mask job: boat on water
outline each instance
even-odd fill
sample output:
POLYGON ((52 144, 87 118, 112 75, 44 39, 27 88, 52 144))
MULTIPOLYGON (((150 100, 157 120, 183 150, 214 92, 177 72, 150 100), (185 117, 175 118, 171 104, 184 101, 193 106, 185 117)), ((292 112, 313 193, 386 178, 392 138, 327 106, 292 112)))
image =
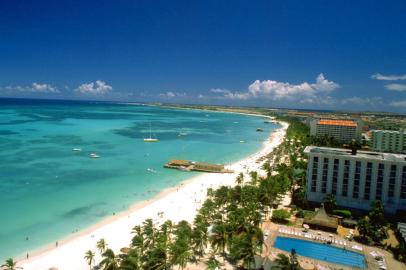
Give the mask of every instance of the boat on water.
POLYGON ((159 140, 160 139, 152 138, 144 138, 144 142, 158 142, 159 140))
POLYGON ((257 128, 256 131, 259 132, 263 132, 263 129, 261 128, 257 128))
POLYGON ((88 155, 92 158, 99 158, 101 157, 97 154, 95 153, 91 153, 88 155))
POLYGON ((152 173, 156 173, 157 171, 151 168, 147 168, 147 172, 148 171, 152 173))
POLYGON ((185 132, 180 132, 179 131, 178 136, 186 136, 189 134, 185 132))
POLYGON ((160 139, 154 138, 152 137, 152 133, 151 124, 150 122, 150 134, 149 138, 144 138, 144 142, 158 142, 159 140, 160 139))
POLYGON ((240 143, 245 143, 245 141, 244 140, 240 140, 240 143))
POLYGON ((72 151, 77 152, 79 152, 83 150, 80 148, 73 148, 72 151))

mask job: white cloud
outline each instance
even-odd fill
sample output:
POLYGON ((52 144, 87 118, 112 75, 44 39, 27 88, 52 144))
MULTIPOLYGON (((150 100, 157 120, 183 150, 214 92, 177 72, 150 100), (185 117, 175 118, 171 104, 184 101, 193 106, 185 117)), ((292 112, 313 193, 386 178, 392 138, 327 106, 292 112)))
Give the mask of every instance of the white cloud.
POLYGON ((380 80, 391 81, 402 80, 406 80, 406 74, 404 75, 383 75, 379 73, 376 73, 371 76, 372 79, 380 80))
POLYGON ((325 77, 323 73, 321 73, 317 76, 316 81, 316 83, 312 84, 311 83, 312 88, 319 91, 330 92, 335 90, 339 88, 340 87, 339 84, 336 83, 332 81, 328 81, 325 77))
POLYGON ((29 92, 34 93, 59 93, 60 91, 55 87, 49 84, 43 83, 45 84, 43 84, 35 82, 29 86, 11 85, 3 87, 0 87, 0 90, 2 90, 6 91, 10 93, 14 93, 18 92, 25 93, 29 92))
POLYGON ((241 99, 239 100, 255 99, 287 100, 289 101, 298 100, 302 101, 307 100, 310 104, 316 100, 320 100, 320 95, 325 95, 335 90, 340 87, 338 84, 332 81, 328 81, 322 73, 317 76, 315 83, 304 82, 300 84, 293 84, 286 82, 280 82, 273 80, 263 80, 265 81, 256 80, 249 86, 247 92, 238 92, 225 89, 211 89, 210 92, 217 94, 221 94, 221 98, 232 99, 241 99))
POLYGON ((32 85, 32 90, 35 92, 41 92, 45 93, 50 92, 54 93, 59 92, 56 88, 49 84, 42 84, 34 82, 32 85))
POLYGON ((397 91, 401 92, 402 91, 406 91, 406 84, 391 83, 393 84, 389 84, 385 85, 385 88, 392 91, 397 91))
POLYGON ((392 101, 390 104, 391 106, 396 107, 406 107, 406 100, 401 100, 403 101, 392 101))
POLYGON ((168 99, 179 97, 186 97, 186 93, 182 92, 176 92, 168 91, 164 93, 160 93, 158 96, 161 98, 168 99))
POLYGON ((78 92, 83 93, 81 94, 99 95, 103 95, 111 91, 112 91, 113 88, 105 82, 100 80, 98 80, 95 82, 85 83, 79 86, 76 90, 78 92))

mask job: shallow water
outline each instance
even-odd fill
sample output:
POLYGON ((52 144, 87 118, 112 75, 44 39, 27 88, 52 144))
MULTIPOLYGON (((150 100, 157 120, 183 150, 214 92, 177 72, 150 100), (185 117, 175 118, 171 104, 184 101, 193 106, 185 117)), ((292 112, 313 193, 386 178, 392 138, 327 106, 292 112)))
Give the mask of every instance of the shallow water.
POLYGON ((195 174, 166 169, 161 166, 170 159, 188 159, 200 161, 229 163, 240 159, 259 150, 263 142, 278 126, 274 124, 264 124, 263 118, 233 114, 188 110, 181 110, 147 106, 84 102, 17 100, 0 99, 0 261, 13 256, 22 256, 28 251, 70 235, 75 231, 83 229, 117 212, 125 210, 135 202, 151 198, 167 187, 173 186, 195 174), (153 135, 161 140, 157 143, 144 143, 143 138, 149 136, 151 124, 153 135), (102 157, 96 159, 88 158, 93 151, 102 157), (81 148, 82 152, 73 152, 72 148, 81 148), (256 132, 257 127, 263 128, 265 132, 256 132), (178 136, 185 132, 187 136, 178 136))

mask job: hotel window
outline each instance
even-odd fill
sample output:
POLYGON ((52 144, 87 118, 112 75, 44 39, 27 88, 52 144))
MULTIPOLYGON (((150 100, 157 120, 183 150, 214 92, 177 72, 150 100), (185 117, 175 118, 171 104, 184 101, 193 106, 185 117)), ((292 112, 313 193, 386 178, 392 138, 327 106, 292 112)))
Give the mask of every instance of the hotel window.
POLYGON ((332 194, 336 195, 337 193, 338 174, 339 163, 339 159, 334 159, 333 173, 332 182, 332 194))
POLYGON ((356 161, 354 177, 353 195, 353 198, 358 198, 359 196, 359 187, 360 183, 361 167, 361 163, 360 161, 356 161))
POLYGON ((378 200, 382 200, 382 196, 383 182, 384 168, 384 164, 380 163, 379 162, 378 168, 377 183, 376 190, 376 194, 375 199, 378 200))
POLYGON ((390 198, 394 197, 395 188, 396 180, 396 165, 391 165, 390 169, 389 186, 388 193, 388 197, 390 198))
POLYGON ((342 196, 347 196, 348 192, 349 173, 350 166, 350 162, 349 160, 345 160, 344 165, 343 183, 342 188, 342 196))
POLYGON ((372 165, 374 165, 370 162, 368 162, 367 165, 366 174, 365 183, 364 194, 364 198, 365 200, 369 200, 370 198, 371 185, 372 179, 372 165))
POLYGON ((406 199, 406 166, 403 166, 402 177, 401 185, 401 189, 400 198, 402 199, 406 199))
POLYGON ((328 158, 324 158, 323 160, 323 164, 322 179, 322 184, 321 191, 322 193, 326 193, 327 188, 327 184, 328 168, 328 163, 329 159, 328 158))
POLYGON ((317 177, 318 161, 318 157, 314 157, 313 160, 312 178, 311 185, 311 190, 312 192, 316 192, 317 181, 317 177))

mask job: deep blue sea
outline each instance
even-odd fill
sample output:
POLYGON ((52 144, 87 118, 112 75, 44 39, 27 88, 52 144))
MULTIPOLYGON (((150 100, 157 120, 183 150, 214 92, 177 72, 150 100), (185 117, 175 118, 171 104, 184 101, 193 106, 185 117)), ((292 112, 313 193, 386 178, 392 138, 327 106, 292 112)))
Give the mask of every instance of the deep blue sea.
POLYGON ((255 152, 261 148, 262 143, 277 126, 276 124, 265 124, 263 118, 243 115, 193 110, 169 109, 150 106, 89 102, 0 99, 0 262, 9 257, 23 256, 26 252, 69 236, 76 230, 81 230, 113 214, 127 209, 134 203, 151 198, 165 188, 173 186, 195 174, 162 168, 163 164, 173 158, 208 162, 227 163, 235 161, 255 152), (150 126, 154 136, 161 140, 156 143, 146 143, 142 140, 150 135, 150 126), (89 157, 89 153, 96 153, 101 157, 95 160, 89 157), (255 132, 258 127, 264 128, 264 132, 255 132), (74 148, 82 148, 80 152, 71 151, 74 148))

